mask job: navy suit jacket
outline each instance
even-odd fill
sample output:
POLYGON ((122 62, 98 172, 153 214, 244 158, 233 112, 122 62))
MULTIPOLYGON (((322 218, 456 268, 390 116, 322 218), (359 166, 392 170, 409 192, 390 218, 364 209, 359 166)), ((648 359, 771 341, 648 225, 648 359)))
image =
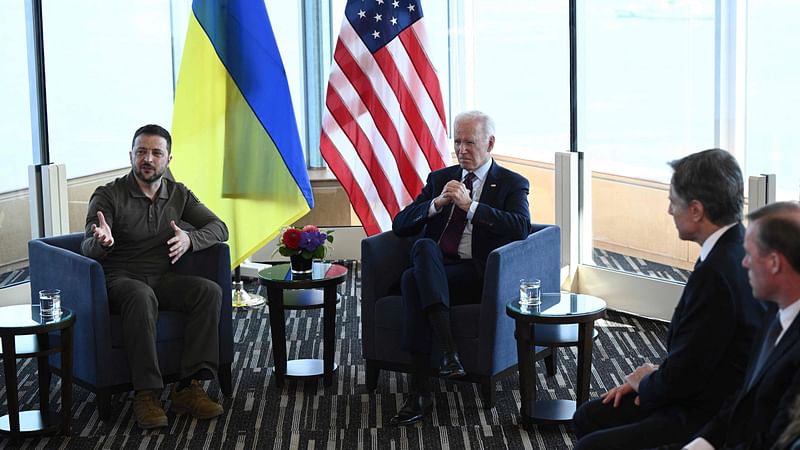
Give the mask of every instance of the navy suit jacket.
MULTIPOLYGON (((789 422, 789 410, 800 389, 800 320, 799 316, 786 331, 778 344, 771 352, 755 382, 749 390, 745 390, 744 382, 736 394, 731 396, 726 404, 720 411, 698 434, 717 448, 756 449, 769 449, 789 422)), ((746 380, 750 379, 761 346, 770 324, 777 312, 777 308, 770 308, 765 317, 761 329, 752 349, 746 380)))
MULTIPOLYGON (((517 173, 501 167, 493 160, 482 189, 479 204, 472 219, 472 257, 479 265, 479 273, 482 274, 488 254, 495 249, 512 241, 524 239, 528 236, 530 229, 530 215, 527 197, 529 190, 529 181, 517 173)), ((396 216, 393 222, 393 231, 400 236, 413 236, 423 232, 423 236, 438 241, 448 221, 453 205, 447 205, 438 213, 429 218, 428 211, 431 201, 440 195, 445 184, 452 180, 461 180, 462 169, 458 164, 430 173, 423 189, 416 199, 396 216)))
POLYGON ((681 419, 699 428, 713 416, 728 396, 739 388, 743 380, 751 345, 758 331, 765 306, 753 298, 746 271, 742 268, 744 227, 738 223, 723 234, 705 260, 697 265, 688 280, 674 312, 667 336, 667 355, 658 370, 645 377, 640 383, 639 394, 642 407, 653 410, 670 411, 681 419))

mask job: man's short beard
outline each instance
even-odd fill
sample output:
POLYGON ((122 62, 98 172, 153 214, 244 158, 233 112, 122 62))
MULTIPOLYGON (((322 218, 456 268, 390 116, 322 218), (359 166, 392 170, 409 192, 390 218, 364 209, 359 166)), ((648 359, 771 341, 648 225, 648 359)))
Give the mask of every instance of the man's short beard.
POLYGON ((134 168, 133 172, 135 177, 140 181, 149 184, 153 184, 157 182, 162 178, 164 174, 166 169, 159 172, 155 171, 154 175, 149 179, 145 178, 140 169, 134 168))

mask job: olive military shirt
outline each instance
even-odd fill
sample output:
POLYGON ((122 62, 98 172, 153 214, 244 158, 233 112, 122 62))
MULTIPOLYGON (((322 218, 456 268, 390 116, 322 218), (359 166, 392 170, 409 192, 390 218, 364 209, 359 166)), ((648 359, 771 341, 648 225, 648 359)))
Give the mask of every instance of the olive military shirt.
POLYGON ((100 262, 107 276, 112 272, 123 271, 139 277, 161 275, 170 270, 169 246, 166 242, 176 235, 170 225, 170 220, 186 231, 191 242, 191 251, 198 251, 227 240, 228 232, 226 225, 212 212, 184 185, 164 177, 156 197, 151 201, 140 189, 132 172, 96 189, 90 199, 86 221, 85 238, 81 245, 82 254, 100 262), (99 225, 97 211, 102 211, 114 239, 114 244, 106 249, 93 236, 92 225, 99 225), (190 224, 195 229, 188 229, 182 222, 190 224))

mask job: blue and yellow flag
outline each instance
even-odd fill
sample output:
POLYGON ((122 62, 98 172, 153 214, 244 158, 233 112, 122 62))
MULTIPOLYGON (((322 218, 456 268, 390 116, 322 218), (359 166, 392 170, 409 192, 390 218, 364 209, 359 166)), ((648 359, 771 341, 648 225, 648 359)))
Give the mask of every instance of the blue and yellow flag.
POLYGON ((313 208, 313 199, 285 71, 263 0, 194 0, 177 84, 173 116, 173 160, 170 166, 175 179, 184 183, 227 224, 230 232, 230 243, 233 268, 277 235, 280 228, 293 223, 313 208))

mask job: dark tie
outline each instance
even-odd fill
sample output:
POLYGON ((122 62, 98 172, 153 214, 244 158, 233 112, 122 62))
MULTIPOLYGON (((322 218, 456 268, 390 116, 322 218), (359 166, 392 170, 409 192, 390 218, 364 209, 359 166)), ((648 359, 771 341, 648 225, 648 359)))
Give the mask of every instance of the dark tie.
MULTIPOLYGON (((453 210, 449 220, 439 240, 439 245, 445 257, 454 259, 458 259, 458 248, 467 220, 467 213, 463 210, 455 205, 453 205, 453 210)), ((471 194, 473 182, 476 177, 471 171, 464 179, 464 184, 471 194)))
POLYGON ((766 334, 759 353, 758 358, 750 379, 747 385, 747 391, 751 388, 761 371, 763 366, 772 350, 775 346, 776 341, 782 330, 782 326, 779 319, 779 315, 776 314, 766 334))

